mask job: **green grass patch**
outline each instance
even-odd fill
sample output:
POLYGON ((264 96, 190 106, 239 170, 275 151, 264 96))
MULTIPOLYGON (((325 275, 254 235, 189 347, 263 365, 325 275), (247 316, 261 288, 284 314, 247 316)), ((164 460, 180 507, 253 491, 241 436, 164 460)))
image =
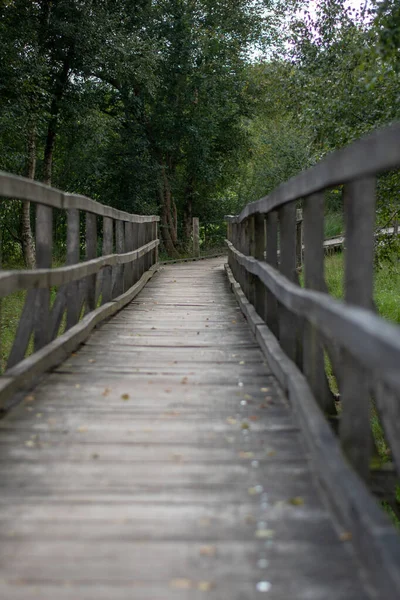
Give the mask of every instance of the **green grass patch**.
POLYGON ((334 213, 329 213, 325 215, 324 222, 324 235, 325 239, 342 235, 344 228, 343 214, 341 213, 332 212, 334 213))

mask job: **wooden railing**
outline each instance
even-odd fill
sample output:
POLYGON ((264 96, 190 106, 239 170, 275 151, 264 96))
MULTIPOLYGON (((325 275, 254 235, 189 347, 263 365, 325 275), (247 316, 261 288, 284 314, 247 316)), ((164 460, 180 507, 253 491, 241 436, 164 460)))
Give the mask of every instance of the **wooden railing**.
POLYGON ((0 299, 19 290, 27 290, 25 303, 19 322, 13 345, 8 357, 6 373, 0 378, 0 406, 4 404, 16 392, 28 387, 37 376, 59 363, 86 338, 95 325, 124 306, 140 291, 154 271, 158 262, 158 245, 157 228, 158 216, 145 216, 129 214, 101 204, 83 196, 65 193, 31 180, 0 172, 0 197, 14 203, 16 199, 33 202, 36 209, 35 233, 37 269, 0 271, 0 299), (53 225, 53 209, 60 209, 67 212, 66 266, 52 269, 53 225), (98 237, 100 232, 102 240, 102 256, 97 257, 98 237), (32 336, 34 353, 25 359, 27 349, 32 336), (56 297, 50 302, 51 289, 57 285, 56 297), (82 233, 83 239, 84 260, 80 262, 82 233))
POLYGON ((227 217, 229 268, 234 278, 231 282, 246 309, 254 330, 270 361, 271 366, 285 388, 309 436, 310 445, 321 481, 358 543, 367 560, 372 561, 371 548, 379 553, 385 545, 383 565, 391 571, 378 571, 380 577, 391 581, 390 597, 399 597, 400 574, 392 571, 394 564, 399 568, 400 555, 392 554, 400 550, 398 540, 394 542, 385 515, 383 521, 370 501, 365 487, 346 462, 332 437, 337 430, 344 457, 366 483, 373 483, 374 475, 370 468, 374 447, 371 425, 371 407, 378 412, 398 475, 400 467, 400 328, 374 314, 373 289, 376 177, 383 172, 400 167, 400 125, 396 124, 373 134, 331 155, 320 163, 283 184, 268 196, 247 205, 239 215, 227 217), (324 191, 341 185, 343 189, 346 246, 345 253, 344 302, 336 300, 328 294, 324 276, 324 191), (296 204, 301 202, 303 211, 304 287, 300 286, 296 265, 296 204), (329 357, 340 393, 340 403, 330 390, 325 369, 325 356, 329 357), (324 425, 312 397, 328 418, 324 425))

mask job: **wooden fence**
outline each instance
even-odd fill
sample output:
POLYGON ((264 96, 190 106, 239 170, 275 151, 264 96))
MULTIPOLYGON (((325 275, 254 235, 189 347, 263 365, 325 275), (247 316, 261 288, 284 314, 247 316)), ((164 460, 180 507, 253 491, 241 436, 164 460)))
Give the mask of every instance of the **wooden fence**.
POLYGON ((232 283, 274 371, 287 391, 309 437, 309 442, 322 484, 352 533, 361 552, 372 567, 374 551, 382 562, 373 568, 382 581, 387 578, 389 597, 399 597, 400 583, 399 560, 399 540, 377 508, 360 479, 373 487, 376 477, 370 468, 374 447, 371 425, 371 408, 378 412, 398 475, 400 467, 400 327, 391 324, 374 314, 373 285, 376 177, 383 172, 400 167, 400 125, 396 124, 373 134, 328 157, 320 163, 283 184, 268 196, 247 205, 239 215, 227 217, 229 270, 233 275, 232 283), (346 247, 345 256, 344 301, 335 300, 328 294, 324 276, 324 191, 343 184, 346 247), (300 285, 296 268, 296 206, 301 202, 303 212, 304 288, 300 285), (340 404, 330 390, 325 370, 326 356, 329 357, 340 392, 340 404), (338 449, 328 422, 334 423, 346 461, 338 449), (315 407, 314 398, 329 421, 321 422, 322 413, 315 407))
POLYGON ((31 180, 0 172, 0 197, 8 199, 3 201, 13 202, 17 199, 33 202, 36 206, 36 270, 0 271, 0 299, 19 290, 27 290, 25 303, 19 322, 14 342, 8 360, 5 375, 0 378, 0 406, 4 404, 12 395, 32 384, 32 380, 61 361, 84 340, 96 324, 114 313, 130 301, 142 288, 152 275, 158 262, 158 245, 157 228, 158 216, 144 216, 129 214, 101 204, 83 196, 65 193, 31 180), (67 212, 66 266, 52 269, 53 209, 60 209, 67 212), (82 220, 84 218, 84 260, 80 263, 82 220), (34 354, 26 358, 27 349, 33 335, 34 354), (98 237, 100 232, 102 240, 102 255, 97 257, 98 237), (51 288, 57 287, 56 295, 51 303, 51 288))

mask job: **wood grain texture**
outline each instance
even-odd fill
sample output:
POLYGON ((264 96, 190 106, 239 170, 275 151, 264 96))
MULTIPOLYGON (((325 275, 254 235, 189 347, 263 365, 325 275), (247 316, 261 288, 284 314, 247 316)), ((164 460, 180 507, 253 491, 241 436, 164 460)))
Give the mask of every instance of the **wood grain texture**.
MULTIPOLYGON (((344 206, 346 237, 344 294, 346 302, 369 310, 373 309, 374 236, 375 214, 375 178, 369 178, 348 183, 344 188, 344 206)), ((342 360, 342 366, 340 378, 340 389, 342 409, 340 424, 340 436, 343 448, 351 463, 366 480, 369 475, 369 465, 372 452, 372 442, 370 396, 370 384, 367 370, 358 364, 354 357, 344 350, 342 360)))
POLYGON ((94 275, 107 266, 124 265, 135 261, 144 255, 153 251, 159 244, 159 240, 155 240, 136 250, 120 254, 113 254, 88 260, 79 264, 73 264, 63 267, 51 269, 47 269, 4 271, 0 272, 0 296, 6 296, 21 289, 44 288, 55 286, 63 285, 67 283, 76 281, 84 277, 94 275))
POLYGON ((281 387, 272 374, 229 289, 221 259, 163 267, 134 301, 90 336, 87 343, 41 383, 0 422, 0 594, 8 600, 54 599, 67 600, 157 600, 209 598, 215 600, 248 600, 262 596, 263 585, 272 599, 360 600, 368 597, 350 541, 340 541, 340 528, 322 502, 296 425, 281 387))
POLYGON ((133 215, 99 203, 87 197, 79 195, 65 193, 49 186, 33 180, 8 173, 0 171, 0 196, 11 200, 16 199, 28 200, 34 203, 41 204, 48 207, 68 210, 73 209, 85 211, 95 215, 107 217, 133 223, 141 223, 156 222, 160 220, 160 216, 133 215))
POLYGON ((249 322, 254 322, 257 339, 275 375, 287 393, 297 422, 300 426, 304 440, 310 452, 310 456, 315 472, 328 504, 338 516, 353 541, 359 556, 368 570, 367 576, 375 591, 376 597, 388 597, 395 600, 400 596, 400 537, 387 516, 378 505, 358 475, 352 469, 341 452, 338 442, 330 426, 317 405, 307 381, 294 363, 287 358, 278 341, 265 324, 257 324, 257 314, 234 279, 228 266, 227 273, 233 290, 241 308, 249 322))
POLYGON ((246 256, 236 250, 228 241, 228 247, 241 265, 245 265, 248 270, 259 277, 278 299, 284 305, 316 326, 326 337, 334 340, 349 351, 355 358, 380 379, 397 388, 400 386, 400 374, 398 368, 400 357, 400 346, 399 327, 388 322, 367 310, 345 304, 319 292, 304 289, 290 282, 278 272, 267 264, 246 256))

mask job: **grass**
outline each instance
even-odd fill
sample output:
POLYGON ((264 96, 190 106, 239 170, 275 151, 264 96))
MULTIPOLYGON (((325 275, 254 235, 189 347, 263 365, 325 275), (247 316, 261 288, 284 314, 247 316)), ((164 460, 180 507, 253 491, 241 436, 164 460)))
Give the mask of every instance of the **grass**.
MULTIPOLYGON (((391 263, 385 263, 375 272, 374 291, 374 301, 380 316, 394 323, 400 324, 400 265, 394 265, 391 263)), ((328 289, 331 295, 338 299, 342 299, 344 291, 344 253, 337 253, 325 258, 325 276, 328 289)))
POLYGON ((343 233, 344 229, 343 214, 341 213, 329 213, 325 215, 324 222, 324 233, 325 239, 339 236, 343 233))

